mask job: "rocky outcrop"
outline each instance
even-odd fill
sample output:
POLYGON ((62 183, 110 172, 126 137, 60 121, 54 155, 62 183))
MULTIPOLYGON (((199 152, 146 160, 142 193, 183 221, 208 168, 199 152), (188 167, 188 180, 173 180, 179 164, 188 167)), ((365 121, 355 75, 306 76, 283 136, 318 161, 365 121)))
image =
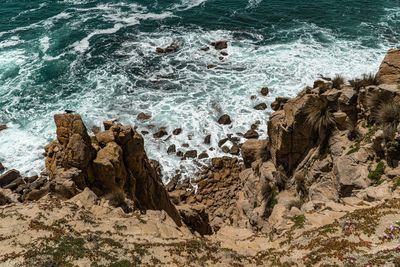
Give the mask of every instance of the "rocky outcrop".
POLYGON ((400 49, 392 49, 388 51, 388 52, 380 66, 377 74, 377 78, 380 83, 389 84, 400 84, 400 49))
POLYGON ((105 123, 106 130, 98 133, 92 139, 87 134, 86 129, 79 115, 75 114, 57 114, 55 118, 57 129, 57 140, 46 147, 46 167, 51 181, 50 191, 65 198, 69 198, 75 195, 86 187, 90 188, 99 196, 104 196, 117 205, 129 210, 127 200, 133 201, 133 207, 142 210, 152 209, 157 210, 165 210, 177 224, 181 225, 180 215, 170 200, 163 186, 160 176, 147 157, 144 148, 144 141, 141 135, 131 127, 115 123, 105 123))

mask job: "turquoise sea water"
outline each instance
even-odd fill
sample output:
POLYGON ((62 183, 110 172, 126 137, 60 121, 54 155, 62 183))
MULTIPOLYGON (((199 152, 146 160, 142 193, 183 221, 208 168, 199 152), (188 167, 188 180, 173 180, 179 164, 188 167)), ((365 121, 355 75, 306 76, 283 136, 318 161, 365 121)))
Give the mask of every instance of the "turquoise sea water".
MULTIPOLYGON (((261 120, 261 133, 264 137, 269 111, 254 111, 252 107, 261 102, 270 103, 277 95, 292 96, 320 74, 330 76, 339 73, 350 78, 364 73, 375 72, 388 47, 400 46, 400 1, 373 1, 339 0, 335 1, 255 0, 165 0, 118 1, 82 0, 47 1, 0 0, 0 123, 7 123, 10 129, 0 132, 0 162, 9 167, 32 173, 39 172, 43 166, 42 152, 44 144, 54 137, 53 114, 70 108, 81 114, 89 128, 100 124, 104 119, 117 118, 122 122, 136 125, 138 129, 154 132, 156 128, 166 126, 169 131, 182 126, 183 133, 166 141, 153 139, 150 134, 145 137, 147 149, 151 157, 161 161, 167 178, 177 169, 188 170, 190 164, 166 153, 166 148, 173 143, 180 147, 182 143, 189 143, 191 148, 201 151, 210 148, 202 144, 205 135, 213 132, 213 145, 226 134, 246 131, 255 120, 261 120), (207 53, 199 49, 220 38, 229 41, 228 54, 221 62, 219 53, 211 48, 207 53), (174 41, 180 44, 180 49, 175 53, 161 55, 155 54, 155 47, 166 46, 174 41), (229 113, 233 119, 233 126, 220 126, 215 121, 221 113, 229 113), (271 92, 268 98, 249 99, 264 86, 268 86, 271 92), (136 120, 137 113, 142 112, 152 113, 152 119, 144 124, 136 120), (207 69, 208 64, 219 65, 214 69, 207 69)), ((217 149, 208 153, 212 156, 222 153, 217 149)))

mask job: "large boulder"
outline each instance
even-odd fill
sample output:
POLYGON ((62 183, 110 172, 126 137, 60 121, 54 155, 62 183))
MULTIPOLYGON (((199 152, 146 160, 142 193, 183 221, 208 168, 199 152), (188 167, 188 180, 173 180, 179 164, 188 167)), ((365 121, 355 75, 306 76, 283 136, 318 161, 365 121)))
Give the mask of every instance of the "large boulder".
POLYGON ((400 84, 400 49, 393 49, 389 50, 380 66, 379 70, 377 74, 377 78, 379 83, 392 84, 400 84))
POLYGON ((282 165, 288 173, 293 171, 313 145, 315 138, 312 134, 312 130, 306 122, 305 124, 305 108, 308 102, 313 100, 311 99, 309 94, 289 100, 284 106, 282 110, 277 111, 272 114, 268 123, 268 132, 270 147, 271 157, 276 166, 282 165))
POLYGON ((252 162, 256 161, 256 160, 261 158, 264 154, 268 154, 267 140, 264 140, 250 139, 248 140, 242 144, 241 148, 241 152, 245 166, 248 168, 251 167, 252 162))

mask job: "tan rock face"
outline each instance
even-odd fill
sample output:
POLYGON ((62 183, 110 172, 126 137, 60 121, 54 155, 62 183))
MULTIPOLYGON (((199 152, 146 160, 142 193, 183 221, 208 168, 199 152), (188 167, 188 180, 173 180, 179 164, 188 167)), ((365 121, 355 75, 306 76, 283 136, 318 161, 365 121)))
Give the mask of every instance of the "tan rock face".
POLYGON ((69 198, 75 195, 87 186, 100 196, 104 195, 113 198, 119 198, 122 202, 125 197, 133 201, 136 208, 143 210, 153 209, 158 210, 165 210, 177 224, 181 225, 180 215, 169 199, 159 175, 147 157, 144 148, 144 142, 142 136, 129 126, 108 122, 106 131, 97 133, 93 144, 79 115, 75 114, 57 114, 55 118, 57 129, 57 140, 46 147, 46 167, 53 185, 50 189, 65 198, 69 198))
POLYGON ((377 74, 378 81, 381 83, 390 84, 400 84, 400 49, 392 49, 388 51, 388 52, 380 66, 379 70, 377 74))
POLYGON ((286 171, 290 172, 299 164, 303 157, 307 154, 308 150, 312 147, 313 141, 316 137, 312 135, 312 131, 305 121, 304 114, 304 110, 306 103, 311 99, 306 96, 304 97, 298 97, 290 100, 284 105, 284 109, 273 113, 268 123, 268 133, 270 145, 270 148, 272 159, 276 166, 283 165, 286 171))

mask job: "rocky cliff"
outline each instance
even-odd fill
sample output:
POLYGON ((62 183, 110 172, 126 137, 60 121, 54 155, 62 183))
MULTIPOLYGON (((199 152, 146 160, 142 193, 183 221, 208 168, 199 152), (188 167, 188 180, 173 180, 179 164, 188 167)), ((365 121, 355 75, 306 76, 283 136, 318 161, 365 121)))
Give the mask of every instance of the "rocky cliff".
POLYGON ((148 159, 144 150, 143 138, 131 127, 112 122, 104 122, 104 130, 90 137, 78 114, 60 114, 55 116, 58 138, 46 147, 46 170, 42 177, 23 177, 16 171, 9 171, 1 176, 0 260, 8 266, 90 266, 296 266, 398 266, 400 262, 400 211, 399 207, 400 191, 400 50, 389 50, 377 74, 346 81, 342 77, 322 78, 292 99, 280 97, 271 105, 275 112, 268 118, 268 140, 251 139, 239 145, 242 158, 232 157, 213 158, 208 166, 189 182, 174 179, 164 188, 153 162, 148 159))

